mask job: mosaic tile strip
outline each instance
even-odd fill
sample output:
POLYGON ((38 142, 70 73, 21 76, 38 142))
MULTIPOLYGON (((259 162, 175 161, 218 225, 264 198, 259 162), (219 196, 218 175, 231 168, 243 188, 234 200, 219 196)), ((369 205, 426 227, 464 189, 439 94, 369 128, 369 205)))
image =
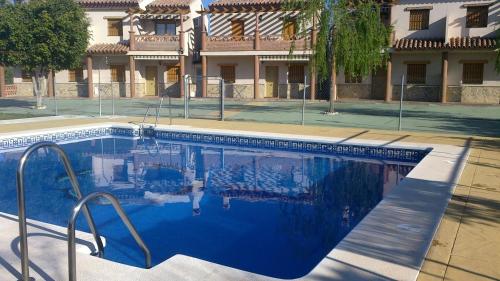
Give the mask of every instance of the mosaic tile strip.
POLYGON ((386 147, 343 144, 325 143, 312 141, 272 139, 248 136, 232 136, 206 133, 180 132, 162 131, 158 130, 153 132, 148 132, 148 136, 153 136, 159 139, 201 143, 248 147, 252 148, 267 149, 314 153, 337 155, 343 156, 373 158, 380 159, 410 162, 418 162, 429 153, 430 149, 426 150, 386 147))
MULTIPOLYGON (((150 137, 166 140, 235 146, 254 148, 325 154, 355 157, 360 157, 380 159, 410 162, 419 162, 431 150, 426 150, 357 145, 324 143, 312 141, 298 140, 273 139, 269 138, 248 136, 237 136, 191 132, 178 132, 155 130, 151 128, 145 128, 144 135, 150 137)), ((56 142, 69 141, 98 137, 112 136, 135 137, 139 137, 139 130, 131 128, 112 127, 89 128, 64 132, 46 133, 19 137, 5 138, 0 140, 0 150, 26 147, 37 142, 44 141, 52 141, 56 142)))

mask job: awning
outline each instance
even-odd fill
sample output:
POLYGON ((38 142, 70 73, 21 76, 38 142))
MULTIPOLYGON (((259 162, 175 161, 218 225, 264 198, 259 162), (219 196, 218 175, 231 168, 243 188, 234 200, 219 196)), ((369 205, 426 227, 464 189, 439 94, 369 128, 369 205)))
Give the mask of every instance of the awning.
POLYGON ((177 61, 179 58, 179 56, 175 55, 133 55, 134 59, 137 60, 173 60, 177 61))
POLYGON ((259 56, 260 61, 306 61, 306 62, 310 60, 310 56, 306 55, 262 55, 264 56, 259 56))

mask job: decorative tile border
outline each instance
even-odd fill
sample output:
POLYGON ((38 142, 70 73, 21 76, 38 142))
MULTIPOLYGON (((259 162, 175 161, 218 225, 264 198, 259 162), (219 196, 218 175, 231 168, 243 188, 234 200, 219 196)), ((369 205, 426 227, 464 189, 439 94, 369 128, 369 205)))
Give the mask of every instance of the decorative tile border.
MULTIPOLYGON (((370 158, 399 161, 408 162, 420 162, 431 150, 376 146, 364 145, 344 144, 328 143, 317 141, 285 139, 276 139, 268 137, 243 136, 235 135, 226 135, 211 133, 166 131, 158 129, 144 128, 144 136, 153 137, 163 140, 169 140, 198 143, 237 146, 250 148, 267 149, 298 152, 317 153, 344 156, 370 158)), ((113 126, 108 127, 88 128, 58 132, 50 132, 38 134, 33 134, 0 139, 0 151, 2 150, 26 147, 40 141, 52 141, 57 142, 72 141, 91 138, 111 136, 132 137, 139 137, 139 129, 113 126)))

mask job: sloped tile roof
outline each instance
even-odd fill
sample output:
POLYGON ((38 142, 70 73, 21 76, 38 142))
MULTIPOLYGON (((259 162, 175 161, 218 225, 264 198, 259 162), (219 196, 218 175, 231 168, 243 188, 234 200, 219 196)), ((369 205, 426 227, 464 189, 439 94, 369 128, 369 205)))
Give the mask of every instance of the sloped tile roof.
POLYGON ((77 3, 85 7, 134 7, 138 6, 139 0, 76 0, 77 3))
POLYGON ((91 46, 87 49, 87 53, 90 54, 94 54, 98 55, 103 54, 125 54, 127 53, 129 49, 128 42, 119 42, 121 43, 113 44, 96 44, 91 46))
POLYGON ((147 8, 181 8, 185 9, 190 7, 191 0, 156 0, 151 3, 147 5, 147 8))
POLYGON ((393 44, 393 48, 397 50, 421 50, 444 49, 492 49, 496 47, 496 40, 493 38, 469 37, 454 37, 450 38, 449 42, 445 43, 443 39, 399 39, 393 44))

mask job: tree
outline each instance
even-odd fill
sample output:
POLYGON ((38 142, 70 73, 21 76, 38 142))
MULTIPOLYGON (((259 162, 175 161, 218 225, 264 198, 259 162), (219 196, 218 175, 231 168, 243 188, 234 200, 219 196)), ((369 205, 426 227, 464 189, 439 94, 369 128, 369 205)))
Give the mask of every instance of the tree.
POLYGON ((318 32, 317 43, 314 47, 313 67, 320 78, 324 80, 330 79, 330 108, 328 113, 334 113, 334 101, 336 97, 336 75, 339 69, 343 69, 346 74, 353 76, 366 76, 378 68, 385 66, 388 56, 389 40, 391 29, 385 26, 380 17, 380 4, 374 0, 289 0, 285 6, 292 10, 298 10, 297 21, 299 25, 299 33, 307 33, 307 27, 311 25, 311 20, 317 20, 318 32))
POLYGON ((89 40, 88 23, 84 10, 73 0, 40 0, 14 5, 7 5, 0 10, 0 49, 5 54, 0 57, 0 63, 12 66, 19 66, 32 74, 34 91, 37 97, 37 108, 42 108, 42 92, 49 70, 57 71, 74 68, 81 64, 89 40))

